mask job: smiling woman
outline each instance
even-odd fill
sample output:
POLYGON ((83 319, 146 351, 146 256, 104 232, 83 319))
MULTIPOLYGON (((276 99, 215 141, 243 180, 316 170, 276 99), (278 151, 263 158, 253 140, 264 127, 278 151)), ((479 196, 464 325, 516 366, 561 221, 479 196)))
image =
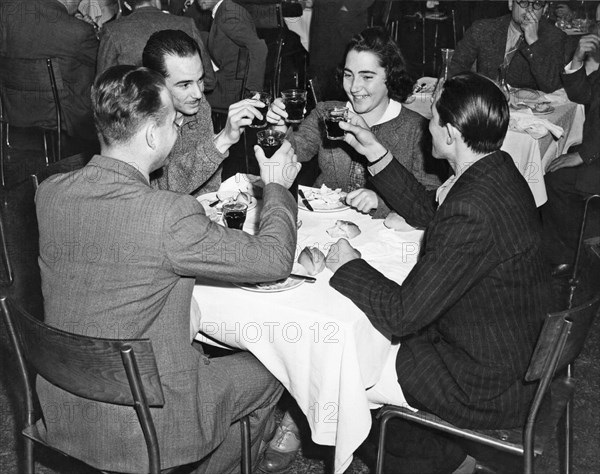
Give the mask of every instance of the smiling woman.
POLYGON ((268 114, 268 121, 281 131, 286 131, 300 161, 307 162, 317 154, 320 172, 314 184, 318 186, 325 184, 332 188, 340 188, 348 193, 347 203, 363 212, 376 211, 377 215, 385 215, 389 209, 368 183, 367 160, 347 143, 348 139, 333 141, 326 138, 324 127, 325 112, 333 106, 347 106, 351 120, 360 120, 361 125, 370 129, 399 162, 429 189, 438 188, 441 179, 432 172, 427 173, 426 160, 430 161, 429 135, 425 118, 401 105, 411 93, 414 81, 408 75, 403 57, 398 47, 385 31, 379 28, 369 28, 352 38, 346 49, 345 59, 338 75, 348 99, 347 103, 332 101, 318 103, 316 107, 294 132, 285 125, 286 110, 281 98, 274 101, 268 114))

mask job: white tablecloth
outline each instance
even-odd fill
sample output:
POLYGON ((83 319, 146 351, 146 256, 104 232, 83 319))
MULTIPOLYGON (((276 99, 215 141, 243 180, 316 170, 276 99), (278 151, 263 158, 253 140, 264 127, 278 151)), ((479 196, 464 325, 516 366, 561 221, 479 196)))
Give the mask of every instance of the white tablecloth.
MULTIPOLYGON (((397 351, 386 338, 373 327, 364 314, 350 301, 328 285, 332 274, 327 268, 318 277, 315 284, 304 283, 293 290, 275 293, 260 293, 243 290, 227 283, 198 282, 193 292, 201 313, 201 330, 210 337, 234 347, 251 351, 286 387, 307 417, 314 441, 319 444, 336 446, 335 473, 344 472, 352 460, 352 454, 367 436, 371 425, 370 408, 374 408, 365 390, 378 382, 384 366, 392 367, 389 362, 397 351)), ((316 213, 300 210, 299 215, 302 224, 299 230, 298 252, 305 246, 319 246, 326 255, 330 244, 338 240, 330 238, 326 232, 338 219, 351 220, 359 226, 362 233, 351 241, 366 260, 390 278, 401 283, 417 260, 422 231, 398 232, 383 227, 383 222, 349 209, 334 213, 316 213)), ((244 230, 255 230, 253 223, 258 213, 258 209, 250 211, 244 230)))
MULTIPOLYGON (((556 158, 568 150, 570 146, 581 143, 583 135, 583 125, 585 118, 585 113, 583 105, 561 100, 561 103, 553 102, 554 112, 538 116, 564 128, 564 133, 560 139, 556 140, 549 134, 537 140, 525 132, 509 129, 501 149, 510 154, 519 170, 528 183, 538 207, 544 204, 547 200, 547 195, 543 176, 550 163, 556 158)), ((429 119, 431 118, 431 94, 417 94, 416 100, 405 106, 429 119)))

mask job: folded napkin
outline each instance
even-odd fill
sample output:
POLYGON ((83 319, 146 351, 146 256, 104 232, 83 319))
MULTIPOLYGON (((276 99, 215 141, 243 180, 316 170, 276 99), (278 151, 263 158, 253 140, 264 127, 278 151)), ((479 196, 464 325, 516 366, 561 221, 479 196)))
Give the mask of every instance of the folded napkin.
POLYGON ((523 111, 511 111, 510 118, 510 122, 509 126, 511 130, 522 131, 537 139, 541 138, 550 133, 557 139, 561 138, 564 133, 563 128, 557 125, 552 123, 548 120, 537 116, 530 110, 525 110, 523 111))
POLYGON ((246 173, 237 173, 223 182, 222 182, 216 195, 222 200, 230 197, 234 197, 241 192, 245 192, 256 197, 261 197, 264 184, 259 176, 244 174, 246 173))
POLYGON ((553 92, 544 95, 545 100, 549 101, 554 105, 559 105, 564 104, 570 102, 564 88, 561 88, 553 92))

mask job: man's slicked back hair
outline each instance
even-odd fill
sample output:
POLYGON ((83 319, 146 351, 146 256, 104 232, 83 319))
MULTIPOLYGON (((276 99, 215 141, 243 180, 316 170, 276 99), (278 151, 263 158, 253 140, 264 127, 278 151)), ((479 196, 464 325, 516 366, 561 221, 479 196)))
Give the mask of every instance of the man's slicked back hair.
POLYGON ((180 57, 191 57, 197 54, 201 58, 201 53, 198 45, 192 37, 180 30, 164 30, 153 33, 147 42, 142 55, 142 65, 160 73, 166 78, 168 74, 165 64, 165 58, 168 54, 180 57))
POLYGON ((472 72, 466 72, 455 76, 445 82, 439 98, 434 104, 439 115, 439 126, 450 124, 460 131, 466 144, 475 152, 488 154, 500 149, 506 135, 509 123, 509 108, 507 100, 498 86, 488 78, 472 72))

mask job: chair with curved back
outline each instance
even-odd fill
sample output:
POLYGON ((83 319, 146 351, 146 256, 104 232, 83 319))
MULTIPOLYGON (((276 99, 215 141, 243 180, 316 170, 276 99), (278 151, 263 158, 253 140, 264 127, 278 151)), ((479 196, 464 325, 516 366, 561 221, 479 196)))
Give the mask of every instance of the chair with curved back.
MULTIPOLYGON (((29 367, 49 382, 77 396, 101 402, 129 406, 135 411, 146 442, 150 474, 161 473, 159 446, 150 407, 162 407, 165 403, 159 374, 150 339, 104 339, 70 333, 47 325, 20 308, 14 301, 2 295, 0 299, 0 307, 17 360, 20 377, 24 387, 26 406, 26 419, 23 431, 25 452, 25 473, 31 474, 35 472, 33 449, 35 441, 56 450, 46 438, 44 433, 37 429, 34 396, 29 367)), ((243 474, 251 474, 250 424, 248 416, 241 419, 241 430, 242 450, 241 465, 243 474)))
MULTIPOLYGON (((393 418, 401 418, 455 436, 480 443, 512 454, 524 456, 524 473, 529 474, 534 473, 534 456, 541 453, 568 407, 573 395, 575 379, 567 370, 581 351, 592 323, 600 308, 600 293, 591 299, 577 307, 558 312, 547 314, 525 377, 526 382, 538 382, 537 390, 529 410, 527 420, 523 428, 496 430, 479 430, 464 429, 447 422, 432 414, 424 411, 413 411, 404 407, 389 405, 383 406, 378 415, 381 419, 376 474, 382 474, 387 422, 393 418)), ((564 463, 568 464, 570 460, 569 426, 569 435, 563 444, 565 456, 564 463)), ((565 465, 565 472, 569 472, 571 466, 565 465)))

